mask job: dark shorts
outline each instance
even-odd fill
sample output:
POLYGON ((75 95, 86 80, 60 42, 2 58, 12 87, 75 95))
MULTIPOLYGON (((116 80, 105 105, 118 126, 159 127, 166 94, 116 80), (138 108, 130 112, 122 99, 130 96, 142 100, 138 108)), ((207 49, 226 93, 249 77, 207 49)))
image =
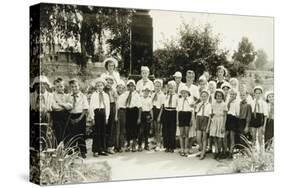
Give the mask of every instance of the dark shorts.
POLYGON ((178 112, 179 123, 179 127, 190 127, 191 121, 190 123, 192 113, 190 112, 185 112, 182 111, 178 112))
POLYGON ((255 128, 259 128, 263 126, 264 122, 264 114, 260 113, 256 113, 256 115, 255 117, 253 112, 252 114, 252 118, 250 123, 250 127, 255 128))
POLYGON ((227 113, 226 124, 226 131, 235 131, 235 133, 238 129, 238 118, 232 115, 228 114, 227 113))
POLYGON ((208 125, 209 119, 209 117, 205 116, 197 116, 196 119, 196 130, 199 131, 206 131, 208 125))

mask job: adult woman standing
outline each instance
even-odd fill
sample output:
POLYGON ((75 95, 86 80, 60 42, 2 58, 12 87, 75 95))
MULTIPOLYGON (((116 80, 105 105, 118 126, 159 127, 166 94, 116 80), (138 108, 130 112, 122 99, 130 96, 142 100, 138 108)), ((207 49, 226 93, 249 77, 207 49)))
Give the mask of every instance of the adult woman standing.
POLYGON ((106 72, 101 75, 102 78, 106 78, 104 77, 109 76, 113 77, 114 81, 113 88, 115 89, 120 80, 120 75, 118 71, 117 70, 118 65, 118 61, 114 58, 111 57, 106 59, 103 61, 104 67, 105 65, 106 72))

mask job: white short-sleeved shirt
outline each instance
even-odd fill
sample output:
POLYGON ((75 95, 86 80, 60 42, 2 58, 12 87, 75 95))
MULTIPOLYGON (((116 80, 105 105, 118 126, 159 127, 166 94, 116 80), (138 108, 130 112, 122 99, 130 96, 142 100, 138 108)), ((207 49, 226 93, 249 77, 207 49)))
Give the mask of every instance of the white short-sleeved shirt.
POLYGON ((110 110, 110 102, 108 94, 104 92, 102 92, 103 98, 104 100, 105 101, 100 103, 99 96, 99 92, 94 92, 91 96, 89 108, 89 113, 90 119, 94 120, 95 113, 93 112, 97 109, 105 109, 106 120, 107 119, 108 121, 110 110))
MULTIPOLYGON (((126 108, 131 108, 135 107, 139 108, 141 107, 140 96, 137 92, 138 91, 133 91, 132 94, 131 101, 129 106, 126 106, 126 108)), ((128 105, 126 104, 130 91, 126 91, 124 94, 125 101, 125 105, 128 105)))
POLYGON ((163 92, 161 91, 158 93, 157 94, 157 100, 153 100, 156 94, 156 93, 153 93, 151 97, 152 99, 152 105, 156 107, 158 109, 160 109, 162 105, 163 105, 165 100, 165 96, 163 92))
POLYGON ((53 94, 52 105, 52 110, 59 111, 65 110, 64 109, 63 107, 58 104, 61 103, 65 105, 67 109, 72 109, 73 105, 71 102, 70 98, 65 94, 64 93, 60 94, 56 92, 53 94))
POLYGON ((200 98, 199 90, 198 86, 197 86, 193 84, 192 84, 189 86, 186 85, 190 92, 192 97, 194 97, 198 99, 200 98))
MULTIPOLYGON (((266 116, 268 116, 268 106, 266 102, 262 99, 260 99, 259 101, 258 99, 258 104, 256 108, 256 113, 261 113, 265 115, 266 116)), ((255 98, 250 104, 251 104, 253 114, 255 112, 256 100, 255 98)))
POLYGON ((153 106, 152 105, 152 99, 153 98, 149 97, 144 98, 146 97, 141 97, 141 105, 142 111, 151 111, 153 106))
POLYGON ((136 91, 141 95, 142 95, 142 91, 144 87, 148 87, 150 90, 151 91, 155 90, 154 89, 154 85, 152 81, 148 79, 145 83, 143 79, 142 79, 138 81, 136 85, 136 91))
POLYGON ((176 84, 176 89, 177 87, 176 92, 179 96, 180 95, 180 91, 183 86, 185 86, 185 83, 181 82, 177 85, 176 84))
POLYGON ((203 102, 201 101, 196 107, 197 116, 203 116, 203 109, 204 111, 204 116, 210 116, 212 112, 212 105, 208 102, 205 103, 204 110, 203 108, 203 102))
MULTIPOLYGON (((230 103, 230 108, 228 110, 227 114, 231 115, 236 116, 238 117, 240 113, 240 100, 238 99, 236 99, 230 103)), ((229 104, 227 103, 226 103, 227 105, 229 104)))
POLYGON ((185 99, 182 97, 178 99, 177 107, 177 111, 190 112, 194 111, 193 110, 193 107, 192 109, 191 104, 193 104, 193 100, 192 97, 188 97, 185 99))
POLYGON ((122 108, 126 108, 126 98, 127 100, 126 95, 127 94, 123 93, 117 97, 116 107, 119 109, 122 108))
POLYGON ((71 111, 69 112, 74 114, 77 113, 81 113, 85 110, 88 110, 89 108, 88 100, 87 99, 86 95, 85 95, 81 92, 79 92, 79 93, 75 95, 74 94, 70 94, 67 96, 71 99, 69 99, 73 105, 73 107, 71 111), (76 96, 76 102, 74 105, 74 96, 76 96))
POLYGON ((177 94, 173 94, 172 97, 172 103, 170 107, 169 104, 170 94, 168 94, 165 96, 164 107, 169 108, 177 108, 178 99, 178 95, 177 94))

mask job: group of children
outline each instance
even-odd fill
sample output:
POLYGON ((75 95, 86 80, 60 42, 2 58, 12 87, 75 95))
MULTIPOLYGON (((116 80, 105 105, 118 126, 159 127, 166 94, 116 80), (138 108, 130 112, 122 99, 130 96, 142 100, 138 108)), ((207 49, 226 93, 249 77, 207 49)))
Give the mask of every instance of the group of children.
MULTIPOLYGON (((261 149, 263 145, 263 138, 266 145, 273 137, 273 112, 274 98, 273 91, 268 91, 264 94, 262 87, 256 86, 253 90, 253 98, 247 91, 245 84, 240 84, 236 78, 232 78, 228 82, 225 78, 227 71, 222 65, 217 67, 216 80, 210 81, 206 72, 198 80, 198 86, 194 85, 195 75, 194 70, 187 70, 186 75, 186 83, 182 83, 182 73, 176 72, 173 79, 164 85, 162 79, 149 80, 149 68, 145 66, 141 67, 141 78, 137 83, 133 80, 123 81, 116 70, 118 63, 115 59, 109 58, 104 61, 106 72, 92 82, 95 91, 88 97, 79 90, 79 82, 76 78, 69 81, 71 94, 64 94, 64 81, 58 77, 54 82, 55 92, 51 94, 44 87, 49 84, 46 77, 40 76, 34 80, 35 90, 31 95, 31 110, 34 117, 40 113, 40 124, 52 122, 54 133, 57 143, 63 142, 77 148, 83 158, 86 158, 86 145, 85 141, 86 127, 86 120, 90 121, 93 129, 92 137, 93 141, 92 150, 94 156, 113 154, 117 152, 150 150, 153 146, 148 138, 153 138, 154 145, 153 150, 158 151, 163 147, 165 151, 173 153, 177 147, 176 136, 179 129, 180 155, 185 157, 192 153, 191 147, 197 144, 200 152, 198 156, 201 160, 205 158, 207 152, 214 152, 214 159, 231 158, 236 145, 243 145, 240 135, 250 132, 253 144, 257 143, 261 149)), ((46 138, 46 131, 43 127, 41 131, 41 137, 46 138)))

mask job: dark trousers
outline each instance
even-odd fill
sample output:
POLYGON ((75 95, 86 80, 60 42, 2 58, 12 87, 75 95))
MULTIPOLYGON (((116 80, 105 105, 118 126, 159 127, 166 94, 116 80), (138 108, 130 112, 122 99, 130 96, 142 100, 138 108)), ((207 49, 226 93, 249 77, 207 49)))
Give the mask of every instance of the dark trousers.
POLYGON ((94 118, 95 124, 93 127, 93 140, 92 151, 95 152, 101 152, 105 151, 106 147, 105 139, 106 137, 106 130, 105 119, 106 121, 105 110, 103 109, 97 109, 94 111, 95 115, 94 118))
POLYGON ((106 146, 109 147, 113 147, 113 146, 115 142, 115 137, 116 133, 115 124, 116 106, 116 104, 114 103, 110 103, 110 112, 109 116, 108 123, 106 126, 106 146))
POLYGON ((126 109, 119 109, 118 111, 117 118, 118 116, 118 121, 116 125, 116 136, 115 145, 116 149, 122 149, 120 148, 124 147, 125 139, 126 129, 125 131, 126 119, 126 109))
POLYGON ((265 133, 264 137, 265 141, 264 140, 265 146, 266 149, 269 145, 270 147, 271 140, 274 136, 274 120, 272 119, 267 119, 267 121, 265 129, 265 133))
MULTIPOLYGON (((70 147, 75 147, 76 150, 79 149, 80 152, 83 153, 87 153, 86 146, 85 138, 86 132, 86 117, 84 116, 79 122, 74 124, 70 121, 69 122, 69 128, 70 134, 69 132, 70 137, 69 144, 70 147), (77 146, 78 148, 76 148, 77 146)), ((72 119, 76 119, 80 117, 81 113, 77 113, 79 114, 71 114, 70 116, 70 120, 72 119)))
POLYGON ((67 111, 56 111, 52 112, 53 127, 54 133, 56 139, 56 143, 58 144, 63 141, 64 141, 65 144, 67 140, 64 139, 68 137, 69 132, 67 128, 67 124, 68 120, 67 120, 69 115, 67 111))
POLYGON ((151 116, 150 112, 144 112, 144 110, 141 114, 141 123, 139 127, 139 131, 138 142, 139 146, 141 146, 144 140, 145 143, 145 146, 148 146, 148 140, 151 124, 151 116))
POLYGON ((164 147, 167 149, 175 149, 176 147, 176 110, 164 110, 163 129, 162 128, 163 141, 164 147))
POLYGON ((136 107, 132 108, 126 108, 126 137, 128 144, 129 144, 131 140, 136 140, 138 136, 138 126, 137 124, 139 109, 136 107))

